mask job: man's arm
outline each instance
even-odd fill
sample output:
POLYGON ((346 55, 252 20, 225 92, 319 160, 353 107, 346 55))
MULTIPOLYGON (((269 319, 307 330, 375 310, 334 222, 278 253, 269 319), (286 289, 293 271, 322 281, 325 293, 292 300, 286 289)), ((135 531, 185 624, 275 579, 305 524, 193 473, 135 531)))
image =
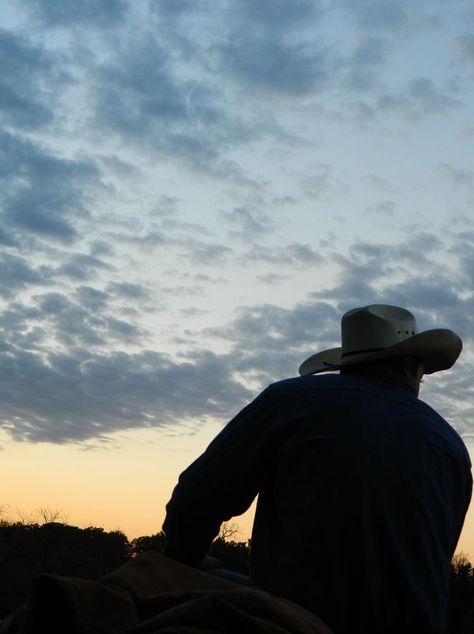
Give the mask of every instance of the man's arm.
POLYGON ((168 544, 164 554, 189 565, 196 565, 207 554, 213 539, 217 536, 222 522, 246 511, 259 491, 262 482, 267 473, 271 457, 272 433, 277 415, 277 389, 275 384, 264 391, 232 420, 213 441, 204 453, 183 472, 166 507, 167 513, 163 527, 168 539, 168 544))

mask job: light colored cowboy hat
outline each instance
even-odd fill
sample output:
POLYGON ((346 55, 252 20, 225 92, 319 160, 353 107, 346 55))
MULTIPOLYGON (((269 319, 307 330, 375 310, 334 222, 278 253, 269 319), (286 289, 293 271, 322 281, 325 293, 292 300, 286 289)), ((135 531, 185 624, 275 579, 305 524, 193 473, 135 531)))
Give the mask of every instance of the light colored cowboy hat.
POLYGON ((450 368, 454 364, 462 349, 462 342, 459 336, 449 329, 434 329, 418 333, 415 316, 406 309, 388 305, 370 305, 350 310, 344 314, 341 321, 341 347, 329 349, 313 355, 304 361, 299 368, 299 375, 308 375, 328 371, 334 371, 358 363, 373 360, 404 356, 422 357, 425 375, 450 368))

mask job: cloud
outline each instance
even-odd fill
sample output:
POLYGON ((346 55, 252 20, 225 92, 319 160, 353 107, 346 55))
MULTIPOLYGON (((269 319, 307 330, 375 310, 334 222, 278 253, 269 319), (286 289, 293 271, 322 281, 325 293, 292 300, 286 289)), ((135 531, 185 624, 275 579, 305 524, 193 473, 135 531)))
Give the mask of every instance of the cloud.
POLYGON ((141 32, 138 40, 119 39, 106 64, 97 65, 92 71, 94 79, 90 86, 95 125, 118 138, 134 144, 142 153, 144 148, 148 151, 164 157, 187 161, 195 167, 209 171, 217 168, 217 161, 222 150, 228 146, 240 144, 249 137, 250 131, 240 123, 238 118, 223 107, 220 90, 208 76, 195 79, 188 73, 178 72, 172 52, 160 35, 160 31, 147 30, 141 32))
POLYGON ((474 64, 474 33, 470 33, 458 37, 454 40, 461 57, 470 64, 474 64))
POLYGON ((17 237, 12 233, 8 230, 1 226, 0 227, 0 245, 7 247, 15 247, 19 246, 19 241, 17 237))
POLYGON ((370 186, 374 189, 382 192, 386 194, 393 194, 394 192, 393 186, 391 184, 387 179, 375 174, 369 174, 367 177, 367 181, 370 186))
POLYGON ((44 49, 31 41, 26 36, 4 29, 0 29, 0 66, 5 69, 0 78, 0 116, 4 125, 11 126, 21 129, 37 129, 48 125, 54 120, 54 111, 52 105, 52 83, 58 84, 59 79, 65 80, 58 72, 53 56, 44 49))
POLYGON ((413 101, 419 108, 422 112, 429 113, 441 114, 448 111, 453 107, 457 106, 461 103, 456 99, 452 98, 448 91, 444 91, 437 88, 432 80, 428 78, 423 77, 412 80, 409 84, 409 95, 413 101))
POLYGON ((143 173, 137 166, 130 162, 122 159, 114 154, 112 155, 99 155, 97 158, 104 167, 114 176, 122 180, 137 180, 143 177, 143 173))
POLYGON ((442 163, 439 167, 441 173, 453 186, 464 188, 471 192, 474 190, 474 171, 468 169, 456 167, 448 163, 442 163))
POLYGON ((265 284, 272 286, 276 286, 288 279, 288 275, 281 275, 273 273, 269 273, 257 276, 257 279, 265 284))
POLYGON ((351 258, 338 254, 333 254, 333 260, 339 267, 338 283, 336 289, 332 287, 313 292, 314 297, 319 299, 328 301, 336 299, 345 306, 363 305, 373 303, 378 303, 373 298, 377 296, 376 284, 386 273, 386 264, 378 261, 377 265, 382 265, 380 268, 373 263, 374 258, 371 258, 367 261, 360 261, 355 258, 351 258))
POLYGON ((318 200, 324 199, 329 196, 338 195, 347 191, 347 187, 340 182, 334 175, 336 170, 333 165, 321 163, 312 168, 310 175, 303 178, 301 185, 305 195, 318 200))
POLYGON ((449 276, 444 275, 441 278, 438 270, 422 279, 418 277, 412 280, 405 280, 399 284, 393 286, 390 293, 394 303, 400 304, 409 297, 413 304, 415 299, 419 312, 427 318, 431 315, 430 321, 432 326, 439 320, 440 307, 443 307, 443 313, 446 321, 460 325, 461 321, 459 317, 459 314, 465 304, 459 295, 458 290, 454 285, 449 286, 449 276), (452 319, 448 319, 451 314, 452 319))
POLYGON ((474 289, 474 233, 470 232, 466 232, 463 237, 465 239, 459 241, 457 257, 459 260, 459 272, 460 280, 459 285, 463 284, 468 289, 474 289), (459 248, 459 244, 463 244, 463 248, 459 248))
POLYGON ((231 73, 237 81, 242 82, 258 92, 272 92, 290 96, 301 96, 312 93, 327 83, 333 70, 333 62, 326 51, 314 36, 310 36, 305 32, 305 27, 316 24, 321 14, 317 3, 302 0, 297 2, 282 0, 276 2, 264 1, 256 3, 246 1, 234 7, 229 13, 225 22, 229 26, 225 41, 216 46, 222 70, 231 73))
POLYGON ((354 3, 350 0, 346 0, 344 4, 348 13, 357 26, 365 30, 390 33, 404 31, 411 23, 410 5, 404 0, 364 0, 354 3))
POLYGON ((368 212, 378 215, 383 215, 389 217, 393 217, 396 209, 396 205, 394 201, 390 200, 384 200, 368 207, 368 212))
POLYGON ((378 80, 378 75, 382 70, 386 61, 388 52, 388 44, 387 40, 379 37, 367 36, 360 39, 347 63, 347 84, 353 91, 364 92, 374 88, 377 84, 378 80))
POLYGON ((113 246, 103 240, 95 239, 90 242, 90 255, 94 257, 98 257, 111 256, 115 255, 115 250, 113 246))
MULTIPOLYGON (((120 320, 108 310, 106 305, 107 295, 103 296, 99 303, 97 294, 95 298, 95 302, 91 302, 90 291, 87 302, 78 302, 58 292, 51 292, 35 297, 36 304, 41 313, 43 322, 48 324, 49 329, 58 343, 62 346, 69 347, 81 347, 86 349, 90 347, 105 346, 109 343, 120 341, 122 345, 140 342, 143 332, 133 324, 120 320)), ((82 299, 84 299, 84 291, 82 291, 82 299)))
POLYGON ((254 29, 244 29, 237 33, 233 33, 228 43, 220 47, 223 68, 256 89, 260 92, 268 90, 289 95, 301 96, 311 93, 326 83, 329 79, 330 65, 323 52, 300 44, 284 44, 274 37, 263 35, 254 29))
MULTIPOLYGON (((219 336, 226 334, 240 347, 244 339, 248 339, 252 349, 264 347, 268 349, 280 346, 289 349, 297 345, 299 340, 306 342, 311 336, 310 328, 305 328, 306 323, 319 323, 319 312, 323 310, 323 323, 337 314, 339 323, 340 312, 365 303, 392 303, 409 307, 423 316, 427 327, 448 322, 469 336, 469 325, 474 319, 467 308, 469 301, 461 295, 465 282, 452 272, 459 266, 459 259, 446 269, 447 250, 445 245, 434 234, 415 234, 411 240, 397 244, 354 243, 346 256, 334 254, 333 259, 339 268, 339 275, 334 283, 323 290, 316 290, 309 295, 308 300, 289 310, 267 305, 243 309, 240 318, 232 322, 230 328, 219 330, 219 336)), ((335 334, 334 328, 321 335, 326 340, 335 334)), ((463 251, 468 255, 470 247, 467 243, 463 251)))
POLYGON ((368 98, 350 102, 349 109, 353 114, 354 118, 360 123, 367 124, 377 120, 382 121, 386 124, 388 114, 402 116, 405 121, 417 121, 425 115, 443 115, 460 106, 461 102, 452 96, 452 90, 448 87, 439 87, 428 77, 419 77, 411 80, 399 91, 376 90, 368 98))
POLYGON ((106 305, 110 298, 110 295, 106 292, 97 289, 90 286, 81 286, 75 289, 75 293, 78 303, 90 311, 95 311, 102 310, 106 305))
POLYGON ((258 390, 273 381, 289 376, 294 376, 300 363, 315 350, 316 345, 331 347, 338 338, 339 318, 337 310, 329 303, 319 300, 313 300, 298 304, 290 310, 269 304, 257 305, 241 309, 236 317, 226 326, 214 329, 206 329, 205 333, 232 342, 232 350, 229 356, 232 360, 234 371, 243 381, 258 390))
POLYGON ((161 17, 177 17, 186 12, 191 11, 196 8, 197 3, 193 0, 151 0, 150 4, 152 11, 156 13, 161 17))
POLYGON ((287 266, 299 268, 311 266, 320 265, 324 260, 323 256, 310 245, 301 243, 290 243, 284 246, 272 247, 266 247, 255 244, 244 254, 245 261, 267 263, 278 267, 287 266))
POLYGON ((314 35, 314 27, 318 25, 324 13, 321 3, 308 0, 261 0, 257 3, 243 0, 237 5, 231 2, 216 3, 207 1, 197 3, 181 2, 176 3, 156 0, 151 6, 153 12, 167 31, 168 37, 187 59, 199 59, 201 70, 205 68, 222 77, 231 74, 234 82, 244 88, 252 87, 252 92, 272 92, 287 96, 309 94, 316 87, 327 81, 331 67, 327 54, 314 35))
POLYGON ((123 0, 18 0, 19 4, 24 6, 30 14, 46 25, 54 27, 83 26, 98 28, 106 28, 116 25, 126 18, 128 4, 123 0))
POLYGON ((262 25, 266 24, 278 30, 285 30, 288 25, 292 28, 304 26, 307 21, 314 20, 320 16, 323 9, 322 3, 317 0, 262 0, 258 4, 250 0, 242 0, 238 8, 234 7, 230 2, 231 9, 238 15, 242 14, 248 19, 262 25))
POLYGON ((77 253, 65 257, 63 262, 59 267, 57 271, 59 275, 65 276, 73 280, 82 281, 90 279, 96 276, 98 270, 109 269, 112 268, 101 260, 96 257, 84 254, 77 253))
MULTIPOLYGON (((36 442, 81 442, 106 438, 115 431, 137 427, 172 426, 192 421, 197 424, 213 416, 225 421, 269 382, 295 374, 300 363, 310 354, 339 344, 340 315, 350 308, 368 303, 391 303, 408 307, 417 315, 420 328, 450 327, 459 332, 468 347, 474 331, 474 298, 465 294, 467 273, 474 279, 474 267, 463 269, 472 251, 474 238, 463 234, 463 241, 445 233, 442 240, 430 231, 393 244, 355 242, 345 255, 333 254, 333 262, 339 269, 339 276, 323 290, 317 289, 295 304, 286 307, 264 303, 238 309, 227 324, 187 334, 180 343, 180 354, 174 357, 159 351, 143 349, 148 334, 131 320, 121 319, 120 314, 132 300, 141 300, 144 290, 136 283, 112 282, 102 289, 80 284, 68 294, 55 291, 34 295, 32 305, 13 300, 0 316, 0 328, 6 335, 0 348, 0 376, 8 378, 0 382, 0 398, 2 402, 2 425, 14 438, 36 442), (217 354, 208 348, 221 340, 227 352, 217 354), (131 352, 127 347, 136 344, 143 348, 140 352, 131 352)), ((474 419, 463 407, 464 397, 458 375, 454 372, 444 377, 443 392, 450 395, 440 407, 466 435, 473 429, 474 419)), ((429 379, 424 390, 428 401, 435 397, 437 384, 429 379)), ((25 285, 33 282, 34 274, 24 270, 25 285)), ((196 308, 188 317, 202 313, 196 308)), ((269 277, 267 281, 273 283, 280 280, 269 277)))
POLYGON ((252 242, 271 232, 274 227, 274 223, 270 216, 260 208, 256 208, 249 206, 238 206, 227 212, 222 212, 222 217, 229 223, 237 229, 230 232, 232 236, 236 236, 246 241, 252 242))
POLYGON ((134 283, 128 282, 121 282, 117 283, 112 283, 108 286, 108 290, 113 293, 119 296, 128 300, 140 300, 147 299, 149 295, 148 291, 142 285, 134 283))
POLYGON ((474 331, 474 314, 471 308, 472 298, 464 289, 469 288, 474 278, 464 277, 474 274, 474 269, 469 268, 469 259, 473 244, 472 239, 463 243, 455 237, 446 241, 441 241, 437 235, 427 232, 415 233, 408 239, 397 244, 354 243, 346 256, 334 255, 334 260, 340 268, 335 285, 312 294, 315 298, 335 302, 342 312, 355 306, 373 303, 385 303, 405 306, 413 311, 419 318, 419 325, 424 328, 451 327, 465 339, 471 339, 474 331))
POLYGON ((6 298, 12 297, 20 290, 33 285, 44 285, 48 280, 52 270, 47 266, 31 267, 25 259, 17 255, 4 252, 0 254, 0 295, 6 298))
MULTIPOLYGON (((107 350, 110 346, 117 347, 117 344, 125 348, 130 345, 142 344, 148 332, 129 319, 122 318, 123 314, 128 313, 127 298, 111 295, 96 288, 81 285, 67 293, 54 290, 35 294, 33 285, 39 281, 24 272, 19 284, 20 288, 27 286, 30 290, 31 298, 28 302, 18 300, 10 302, 0 314, 0 328, 3 332, 3 340, 17 350, 40 351, 44 358, 51 351, 78 349, 86 351, 90 348, 107 350)), ((13 298, 12 292, 7 298, 13 298)), ((12 283, 8 280, 10 288, 12 283)))
POLYGON ((127 223, 126 232, 108 233, 109 240, 115 243, 129 244, 148 253, 154 253, 158 248, 169 254, 196 264, 211 264, 222 263, 232 255, 232 249, 224 244, 209 241, 213 233, 202 224, 185 222, 173 218, 175 212, 157 213, 154 208, 150 214, 152 221, 150 226, 138 219, 134 222, 127 223), (160 222, 154 222, 155 217, 161 218, 160 222), (200 239, 201 235, 205 239, 200 239))
POLYGON ((184 250, 180 250, 179 254, 181 258, 193 263, 208 266, 213 266, 224 263, 233 252, 232 249, 224 244, 214 244, 192 239, 189 239, 183 242, 184 250))
POLYGON ((100 180, 99 173, 94 163, 88 159, 76 160, 60 158, 41 146, 19 136, 3 133, 0 137, 0 157, 2 164, 0 171, 0 199, 4 212, 4 221, 12 230, 25 232, 66 243, 72 243, 78 236, 75 222, 89 215, 89 192, 100 189, 100 180))
MULTIPOLYGON (((0 58, 11 71, 0 80, 0 115, 6 131, 0 137, 0 373, 1 423, 15 439, 61 442, 101 439, 119 429, 201 422, 212 416, 224 420, 270 381, 295 374, 299 363, 312 352, 338 344, 340 313, 356 305, 381 301, 409 306, 423 327, 450 325, 471 345, 473 328, 474 243, 467 219, 438 233, 400 226, 398 214, 411 205, 416 185, 436 197, 417 171, 403 182, 407 166, 398 129, 395 142, 386 132, 394 122, 422 122, 427 115, 438 117, 456 132, 456 109, 467 88, 454 86, 444 47, 455 32, 455 18, 439 25, 440 46, 435 57, 418 55, 422 45, 431 38, 428 9, 402 0, 331 3, 308 0, 208 0, 92 1, 16 0, 24 13, 14 17, 16 31, 0 31, 0 58), (326 244, 303 225, 314 202, 326 212, 311 221, 322 234, 334 232, 335 214, 350 198, 371 213, 342 224, 326 244), (365 239, 349 243, 352 230, 364 235, 383 228, 395 213, 397 230, 385 242, 365 239), (364 138, 351 136, 353 121, 368 124, 364 138), (239 289, 238 280, 250 274, 260 285, 239 289), (235 306, 262 291, 260 303, 250 307, 235 306), (357 183, 352 196, 337 175, 357 183), (206 313, 216 328, 199 330, 206 313), (395 188, 382 174, 403 176, 395 188), (283 203, 303 203, 302 210, 282 208, 283 203), (367 200, 365 172, 373 188, 367 200)), ((440 178, 471 195, 474 176, 463 162, 460 143, 459 164, 446 159, 439 169, 440 178)), ((447 377, 443 389, 449 409, 460 419, 463 382, 447 377)), ((470 62, 470 35, 457 38, 458 51, 470 62)), ((420 136, 413 137, 413 149, 421 146, 420 136)))
MULTIPOLYGON (((459 333, 468 351, 474 340, 474 295, 465 293, 465 289, 472 287, 474 272, 471 259, 470 284, 459 274, 462 263, 472 252, 472 241, 458 242, 454 259, 449 243, 441 242, 437 236, 428 233, 413 235, 411 240, 390 245, 360 242, 353 245, 347 257, 339 255, 333 257, 340 269, 340 274, 335 283, 324 290, 311 293, 306 300, 289 309, 267 304, 241 309, 239 316, 226 327, 210 331, 214 336, 221 337, 231 343, 236 356, 235 368, 242 376, 254 381, 256 386, 263 387, 266 382, 294 374, 299 364, 310 354, 339 344, 340 317, 347 309, 370 303, 387 303, 407 307, 415 313, 420 330, 448 327, 459 333)), ((470 371, 471 356, 466 352, 459 363, 459 368, 441 376, 429 377, 423 390, 425 397, 455 424, 456 428, 466 436, 474 433, 474 408, 468 408, 470 384, 466 393, 460 386, 470 383, 465 378, 470 371), (436 391, 442 381, 441 395, 436 391)))
POLYGON ((172 243, 172 240, 160 229, 150 229, 141 235, 131 234, 130 232, 126 233, 117 233, 109 232, 108 237, 113 243, 129 243, 133 245, 138 246, 145 251, 149 252, 153 252, 157 247, 166 246, 172 243))
POLYGON ((179 198, 174 196, 165 195, 161 195, 159 199, 157 204, 150 213, 154 217, 162 217, 164 218, 173 216, 176 214, 179 202, 179 198))
POLYGON ((159 353, 145 352, 136 355, 117 352, 109 355, 91 354, 51 354, 45 359, 40 355, 22 351, 14 353, 0 353, 0 375, 8 376, 9 380, 0 382, 0 397, 2 404, 1 424, 15 439, 32 442, 50 442, 63 443, 105 438, 114 431, 136 427, 163 427, 183 421, 206 419, 211 416, 230 416, 233 407, 238 406, 251 396, 249 391, 233 379, 224 359, 204 351, 191 361, 178 363, 159 353), (18 389, 19 385, 28 385, 28 390, 18 389))

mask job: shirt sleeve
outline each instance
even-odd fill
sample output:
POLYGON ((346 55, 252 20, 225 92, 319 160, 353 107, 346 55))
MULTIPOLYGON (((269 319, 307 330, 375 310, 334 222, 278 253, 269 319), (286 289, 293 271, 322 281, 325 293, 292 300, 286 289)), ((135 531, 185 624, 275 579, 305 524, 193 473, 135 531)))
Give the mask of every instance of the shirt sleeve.
POLYGON ((463 500, 464 504, 461 510, 459 521, 459 525, 457 535, 456 543, 453 549, 453 556, 454 554, 456 545, 462 530, 467 512, 469 508, 471 502, 473 486, 473 481, 471 467, 472 467, 469 455, 466 448, 465 472, 464 485, 464 498, 463 500))
POLYGON ((246 511, 258 493, 271 456, 272 432, 277 414, 277 390, 271 385, 230 421, 212 442, 204 453, 182 473, 166 507, 167 512, 163 528, 168 540, 165 554, 184 563, 194 565, 207 554, 213 539, 217 536, 221 523, 246 511))

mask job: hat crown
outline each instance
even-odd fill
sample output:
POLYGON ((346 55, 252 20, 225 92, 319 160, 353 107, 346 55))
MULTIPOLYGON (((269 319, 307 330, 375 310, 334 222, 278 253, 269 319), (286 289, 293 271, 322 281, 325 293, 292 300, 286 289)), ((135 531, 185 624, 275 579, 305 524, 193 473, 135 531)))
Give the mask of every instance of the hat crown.
POLYGON ((409 311, 400 307, 385 305, 371 305, 351 310, 343 315, 341 323, 341 338, 342 348, 341 352, 343 358, 357 353, 376 351, 392 346, 417 334, 418 330, 415 316, 409 311))

